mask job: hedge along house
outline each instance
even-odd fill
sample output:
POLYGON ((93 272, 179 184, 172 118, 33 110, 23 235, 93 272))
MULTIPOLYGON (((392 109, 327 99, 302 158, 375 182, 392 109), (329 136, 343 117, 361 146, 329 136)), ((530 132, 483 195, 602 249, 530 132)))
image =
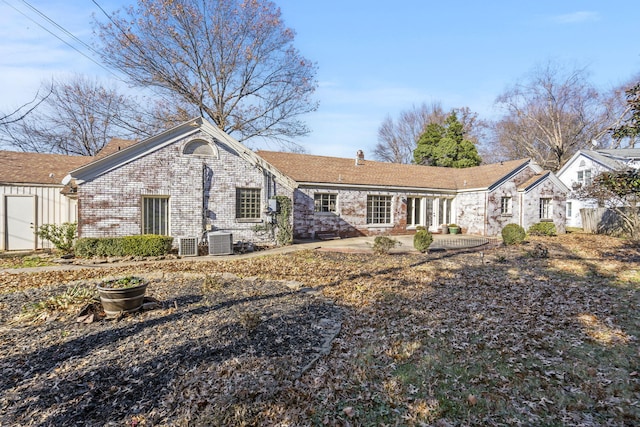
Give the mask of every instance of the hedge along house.
POLYGON ((255 226, 263 226, 273 219, 267 208, 269 199, 276 194, 276 189, 283 184, 292 187, 288 178, 273 170, 269 164, 246 147, 200 117, 184 123, 160 134, 131 145, 124 144, 119 150, 110 146, 109 154, 71 171, 64 181, 77 188, 78 208, 78 232, 80 237, 113 237, 146 234, 169 235, 175 237, 174 246, 184 239, 199 242, 211 231, 230 234, 235 240, 264 240, 264 233, 254 232, 255 226))
POLYGON ((94 159, 90 157, 22 152, 0 151, 0 250, 29 250, 50 248, 51 244, 45 240, 39 239, 35 233, 39 227, 45 224, 53 224, 60 225, 66 222, 75 222, 77 218, 77 200, 69 188, 60 183, 63 177, 71 170, 94 159))
POLYGON ((362 151, 357 152, 355 159, 350 159, 277 152, 259 151, 259 155, 296 183, 292 193, 294 238, 312 238, 333 235, 343 237, 365 235, 407 233, 422 225, 435 233, 440 231, 443 224, 456 223, 467 233, 491 236, 498 235, 507 223, 521 224, 526 229, 537 222, 552 221, 559 233, 565 233, 564 202, 568 189, 550 172, 542 171, 539 166, 526 159, 462 169, 400 164, 365 160, 362 151))

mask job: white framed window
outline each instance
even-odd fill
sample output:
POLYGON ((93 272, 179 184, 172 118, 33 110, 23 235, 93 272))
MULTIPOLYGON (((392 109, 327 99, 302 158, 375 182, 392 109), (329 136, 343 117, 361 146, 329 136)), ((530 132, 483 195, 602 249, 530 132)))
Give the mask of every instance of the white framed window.
POLYGON ((390 196, 369 195, 367 198, 367 216, 366 220, 367 224, 391 224, 391 213, 392 197, 390 196))
POLYGON ((337 194, 318 193, 314 193, 314 212, 336 212, 337 200, 337 194))
POLYGON ((501 199, 501 214, 504 215, 511 215, 512 213, 512 197, 508 196, 503 196, 501 199))
POLYGON ((552 199, 550 198, 540 198, 540 203, 539 216, 540 220, 551 220, 552 218, 552 199))
POLYGON ((184 147, 183 150, 183 154, 187 155, 191 155, 209 157, 213 157, 217 158, 217 150, 211 144, 206 141, 200 140, 189 141, 184 147))
POLYGON ((585 186, 587 186, 591 184, 592 180, 591 175, 591 170, 589 169, 585 169, 587 170, 583 170, 577 171, 577 182, 585 186))
POLYGON ((568 201, 567 203, 566 201, 566 214, 567 218, 571 218, 573 213, 572 210, 572 202, 568 201))
POLYGON ((142 234, 169 235, 169 196, 143 196, 142 201, 142 234))
POLYGON ((257 188, 236 188, 236 218, 243 220, 259 220, 261 216, 261 189, 257 188))
POLYGON ((413 226, 420 225, 422 220, 421 209, 422 202, 423 198, 412 197, 407 198, 407 226, 413 226))

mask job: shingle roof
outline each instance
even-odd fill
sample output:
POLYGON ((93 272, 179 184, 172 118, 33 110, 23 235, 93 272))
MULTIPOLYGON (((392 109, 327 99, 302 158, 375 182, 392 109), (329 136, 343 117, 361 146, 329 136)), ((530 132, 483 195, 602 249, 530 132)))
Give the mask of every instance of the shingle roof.
POLYGON ((526 181, 520 184, 518 188, 518 190, 526 190, 531 186, 535 184, 545 177, 550 174, 549 170, 544 172, 536 174, 526 181))
POLYGON ((71 170, 93 161, 95 157, 87 156, 71 156, 59 154, 49 154, 26 152, 0 151, 0 183, 43 184, 48 184, 61 185, 61 181, 71 170))
POLYGON ((267 151, 260 151, 256 153, 283 173, 299 183, 339 184, 348 185, 369 185, 385 187, 400 187, 448 190, 453 190, 469 188, 487 188, 497 182, 528 162, 528 159, 524 159, 463 169, 402 164, 364 160, 357 166, 355 159, 267 151))
POLYGON ((138 142, 138 140, 129 140, 117 138, 113 138, 96 154, 95 159, 102 158, 119 151, 128 147, 138 142))

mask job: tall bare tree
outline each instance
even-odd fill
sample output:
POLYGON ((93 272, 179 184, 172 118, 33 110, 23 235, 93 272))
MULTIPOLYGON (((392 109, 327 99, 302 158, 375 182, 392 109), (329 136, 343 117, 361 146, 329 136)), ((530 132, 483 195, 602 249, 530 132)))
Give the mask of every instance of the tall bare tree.
POLYGON ((496 104, 505 114, 495 122, 494 132, 496 148, 501 151, 506 158, 519 158, 527 156, 532 158, 543 167, 552 170, 557 170, 579 149, 587 146, 592 141, 606 136, 608 127, 615 120, 599 92, 589 83, 587 70, 583 68, 567 69, 556 63, 550 62, 543 66, 535 68, 524 80, 509 88, 497 98, 496 104))
MULTIPOLYGON (((378 142, 374 149, 374 157, 378 160, 397 163, 411 163, 415 160, 413 153, 417 146, 418 140, 429 124, 437 124, 443 126, 450 113, 444 110, 439 102, 428 104, 424 103, 417 107, 415 106, 408 110, 402 111, 396 121, 388 115, 378 130, 378 142)), ((463 107, 452 110, 457 114, 458 119, 463 126, 465 138, 477 144, 483 134, 483 130, 486 126, 485 122, 479 119, 477 113, 472 112, 468 107, 463 107)))
POLYGON ((51 85, 51 92, 37 107, 21 120, 0 127, 0 138, 6 146, 24 151, 45 152, 80 155, 94 155, 113 137, 137 139, 146 137, 172 124, 170 119, 173 115, 167 114, 162 121, 154 116, 154 108, 147 109, 146 104, 153 104, 122 95, 114 88, 105 88, 96 80, 77 75, 67 80, 52 80, 51 85))
POLYGON ((262 137, 277 141, 285 145, 293 143, 293 138, 307 134, 309 130, 300 118, 303 114, 316 110, 318 104, 310 99, 316 88, 316 65, 303 57, 293 46, 295 32, 284 25, 279 9, 269 0, 138 0, 137 7, 128 7, 122 16, 117 12, 109 16, 107 22, 97 23, 97 28, 102 44, 103 60, 126 75, 133 85, 155 89, 162 93, 171 93, 185 104, 193 105, 201 115, 213 121, 218 127, 242 140, 254 137, 262 137))

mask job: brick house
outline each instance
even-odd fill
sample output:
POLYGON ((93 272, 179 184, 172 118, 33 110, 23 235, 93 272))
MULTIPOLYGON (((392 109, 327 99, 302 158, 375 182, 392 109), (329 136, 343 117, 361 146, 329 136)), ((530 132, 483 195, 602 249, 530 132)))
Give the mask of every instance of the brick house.
POLYGON ((564 232, 565 195, 569 191, 552 173, 544 171, 527 159, 465 169, 454 169, 367 161, 361 152, 353 159, 265 151, 253 152, 202 118, 190 121, 143 141, 121 145, 119 150, 110 145, 104 149, 111 152, 71 171, 64 182, 77 189, 79 234, 83 237, 121 236, 150 233, 171 235, 176 238, 205 238, 208 231, 230 233, 234 240, 255 240, 265 239, 265 233, 256 230, 273 220, 270 199, 283 194, 293 201, 293 238, 314 238, 329 235, 346 236, 411 233, 419 224, 437 232, 444 223, 458 223, 464 232, 496 236, 507 223, 517 223, 526 227, 540 221, 554 221, 559 232, 564 232))
POLYGON ((434 232, 440 231, 443 224, 457 223, 464 232, 491 236, 498 235, 507 223, 517 223, 526 228, 539 221, 553 221, 559 233, 564 233, 564 199, 568 189, 550 172, 543 171, 529 159, 525 159, 462 169, 398 164, 365 160, 361 151, 352 159, 277 152, 259 151, 259 155, 297 183, 288 195, 292 198, 294 206, 294 236, 300 238, 310 238, 325 234, 343 236, 407 233, 422 225, 434 232))

